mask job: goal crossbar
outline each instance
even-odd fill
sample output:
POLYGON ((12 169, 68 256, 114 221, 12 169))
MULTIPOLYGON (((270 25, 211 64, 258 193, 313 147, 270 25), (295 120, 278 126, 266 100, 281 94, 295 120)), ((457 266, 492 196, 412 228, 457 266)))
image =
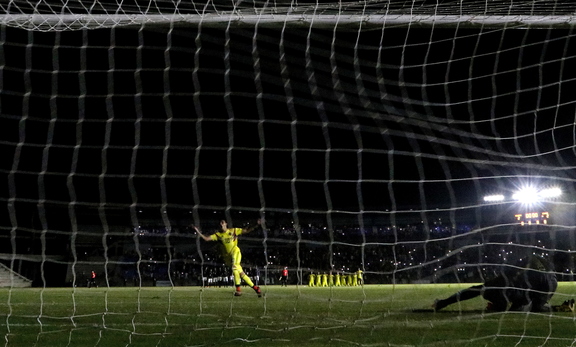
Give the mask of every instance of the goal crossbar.
POLYGON ((529 28, 570 28, 576 24, 576 15, 413 15, 401 14, 397 15, 383 14, 321 14, 305 13, 277 15, 273 14, 246 14, 236 11, 232 13, 211 13, 202 15, 194 14, 175 14, 171 15, 161 14, 128 14, 104 15, 68 14, 64 15, 50 14, 6 14, 0 15, 0 24, 7 26, 23 28, 29 30, 52 31, 106 28, 122 26, 137 26, 153 24, 170 24, 179 26, 194 25, 200 25, 209 27, 230 26, 262 26, 279 27, 310 26, 318 28, 340 26, 361 27, 365 28, 386 26, 461 27, 506 27, 529 28))

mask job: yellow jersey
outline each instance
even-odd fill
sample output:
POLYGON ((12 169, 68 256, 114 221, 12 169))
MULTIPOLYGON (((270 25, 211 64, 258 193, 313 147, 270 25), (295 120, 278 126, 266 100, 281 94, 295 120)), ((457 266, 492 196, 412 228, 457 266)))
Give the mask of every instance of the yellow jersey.
POLYGON ((209 237, 214 241, 218 241, 222 244, 223 248, 223 254, 231 254, 233 250, 237 247, 238 243, 238 236, 242 234, 243 229, 239 228, 230 228, 225 231, 215 233, 209 237))

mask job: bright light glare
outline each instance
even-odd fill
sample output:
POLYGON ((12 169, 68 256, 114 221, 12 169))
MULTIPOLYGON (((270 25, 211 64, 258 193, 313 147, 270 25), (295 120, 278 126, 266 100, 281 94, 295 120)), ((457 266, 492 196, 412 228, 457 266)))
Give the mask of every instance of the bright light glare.
POLYGON ((527 204, 535 203, 542 200, 548 199, 555 198, 559 197, 562 193, 561 189, 556 187, 554 188, 549 188, 538 191, 535 187, 526 187, 515 193, 511 198, 522 203, 527 204))
POLYGON ((512 199, 513 199, 522 203, 528 204, 533 203, 539 200, 539 196, 538 192, 535 188, 531 187, 526 187, 513 194, 512 199))
POLYGON ((485 196, 484 199, 485 202, 493 202, 502 201, 505 199, 504 195, 488 195, 490 196, 485 196))
POLYGON ((539 192, 540 197, 543 198, 554 198, 559 197, 562 193, 561 189, 556 187, 557 188, 553 188, 545 189, 539 192))

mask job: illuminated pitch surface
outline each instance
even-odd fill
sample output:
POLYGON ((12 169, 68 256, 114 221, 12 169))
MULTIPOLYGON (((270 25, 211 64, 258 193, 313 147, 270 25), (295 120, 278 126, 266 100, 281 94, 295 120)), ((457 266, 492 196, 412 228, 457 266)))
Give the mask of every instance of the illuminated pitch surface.
MULTIPOLYGON (((0 290, 0 332, 4 334, 7 346, 204 346, 248 343, 252 346, 324 346, 328 344, 393 345, 428 346, 442 341, 453 346, 509 346, 521 342, 523 346, 538 346, 546 341, 546 346, 567 346, 573 339, 573 313, 530 314, 526 313, 489 313, 484 311, 485 301, 479 298, 453 305, 438 313, 428 312, 414 313, 413 310, 429 310, 434 299, 444 297, 464 288, 466 284, 443 284, 439 285, 369 285, 362 287, 336 288, 322 288, 266 286, 264 298, 258 298, 249 291, 240 297, 232 297, 232 288, 209 288, 201 290, 197 287, 157 288, 28 289, 0 290), (538 332, 533 334, 521 333, 524 331, 538 332)), ((562 282, 551 303, 558 304, 576 295, 576 285, 562 282)))

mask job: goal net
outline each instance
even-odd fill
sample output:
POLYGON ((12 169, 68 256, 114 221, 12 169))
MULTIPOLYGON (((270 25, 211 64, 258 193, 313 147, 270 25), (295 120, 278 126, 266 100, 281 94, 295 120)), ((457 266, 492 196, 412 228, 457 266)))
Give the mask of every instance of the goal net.
POLYGON ((454 344, 553 340, 563 346, 572 343, 569 315, 535 308, 533 293, 547 295, 546 303, 556 307, 576 295, 572 286, 574 263, 574 179, 576 132, 574 5, 567 1, 366 1, 344 2, 292 1, 7 1, 0 4, 0 174, 2 178, 0 225, 0 312, 6 345, 115 345, 196 345, 243 342, 325 345, 331 341, 350 341, 362 345, 430 345, 453 338, 454 344), (239 238, 243 270, 266 294, 262 301, 247 301, 251 290, 243 283, 241 302, 232 297, 234 281, 214 242, 201 240, 192 225, 209 235, 219 230, 221 219, 238 228, 255 226, 259 218, 263 226, 239 238), (401 330, 416 329, 424 334, 394 334, 398 319, 414 309, 429 309, 435 300, 499 276, 504 278, 506 309, 515 305, 514 294, 525 300, 514 317, 485 307, 481 299, 464 301, 465 293, 442 311, 408 317, 401 330), (458 335, 436 333, 457 321, 467 327, 458 335), (525 279, 531 275, 558 279, 558 288, 525 279), (280 282, 285 267, 289 272, 287 288, 280 282), (534 266, 528 259, 535 257, 550 266, 534 266), (283 330, 281 339, 267 335, 283 330), (258 324, 245 318, 258 316, 258 324))

